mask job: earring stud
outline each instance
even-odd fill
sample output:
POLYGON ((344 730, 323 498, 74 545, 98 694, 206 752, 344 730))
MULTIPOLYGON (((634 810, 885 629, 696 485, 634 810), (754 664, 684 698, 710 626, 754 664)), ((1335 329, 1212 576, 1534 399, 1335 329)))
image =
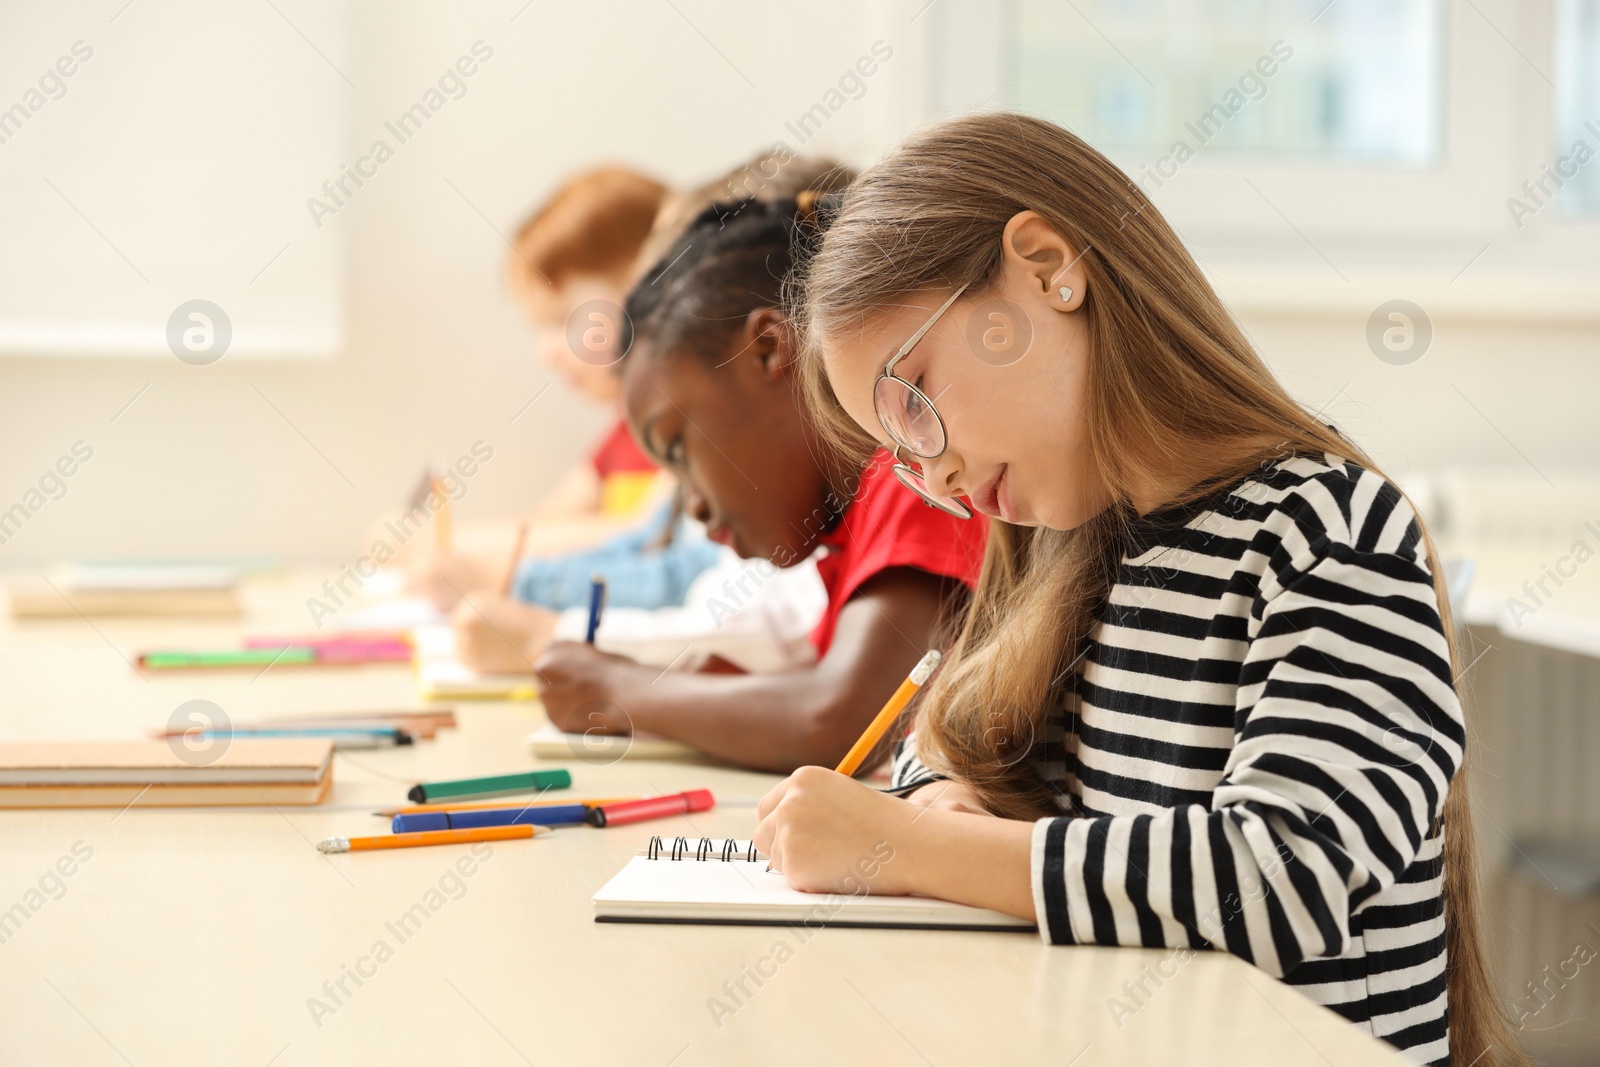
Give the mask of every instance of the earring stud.
POLYGON ((1060 297, 1063 302, 1069 302, 1073 296, 1073 291, 1070 287, 1062 286, 1059 290, 1060 297))

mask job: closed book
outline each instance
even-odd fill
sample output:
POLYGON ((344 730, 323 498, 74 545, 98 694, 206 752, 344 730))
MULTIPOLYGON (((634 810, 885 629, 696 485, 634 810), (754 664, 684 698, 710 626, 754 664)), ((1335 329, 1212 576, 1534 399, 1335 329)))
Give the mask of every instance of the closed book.
POLYGON ((82 616, 235 616, 241 614, 242 606, 236 589, 95 589, 77 590, 53 587, 45 582, 20 582, 7 587, 11 615, 16 618, 76 618, 82 616))
POLYGON ((122 807, 136 800, 142 805, 217 805, 314 804, 324 799, 331 782, 333 743, 329 738, 214 738, 209 748, 189 749, 181 738, 153 740, 30 742, 0 743, 0 807, 122 807))
POLYGON ((10 612, 16 618, 124 615, 237 615, 242 610, 238 594, 239 572, 235 566, 141 563, 73 564, 53 569, 46 578, 20 579, 8 585, 10 612))

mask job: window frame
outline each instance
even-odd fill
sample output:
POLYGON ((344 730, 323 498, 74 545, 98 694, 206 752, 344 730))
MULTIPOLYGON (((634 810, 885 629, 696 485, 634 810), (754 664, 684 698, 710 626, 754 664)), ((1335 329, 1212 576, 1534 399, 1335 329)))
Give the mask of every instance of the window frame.
MULTIPOLYGON (((1401 291, 1436 308, 1483 318, 1552 318, 1567 322, 1600 322, 1594 286, 1600 279, 1600 218, 1558 210, 1554 203, 1517 227, 1505 202, 1567 147, 1555 145, 1554 0, 1474 0, 1474 4, 1447 3, 1442 13, 1441 128, 1437 161, 1431 166, 1274 161, 1200 152, 1163 186, 1142 185, 1237 309, 1294 312, 1364 311, 1401 291)), ((942 0, 926 14, 926 67, 919 118, 928 122, 972 110, 1028 106, 1012 100, 1008 79, 1016 17, 1015 0, 942 0)), ((1139 161, 1116 159, 1136 180, 1139 161)))

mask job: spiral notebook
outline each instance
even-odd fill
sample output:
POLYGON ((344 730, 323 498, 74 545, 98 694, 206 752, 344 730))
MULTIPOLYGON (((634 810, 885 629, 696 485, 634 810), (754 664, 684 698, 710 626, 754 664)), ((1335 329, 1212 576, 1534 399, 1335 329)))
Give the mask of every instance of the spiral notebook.
POLYGON ((767 858, 758 854, 750 841, 675 838, 668 842, 653 836, 647 849, 607 883, 593 898, 596 922, 614 922, 740 925, 788 925, 1013 931, 1033 930, 1033 923, 997 912, 924 897, 804 893, 790 888, 782 875, 767 870, 767 858))

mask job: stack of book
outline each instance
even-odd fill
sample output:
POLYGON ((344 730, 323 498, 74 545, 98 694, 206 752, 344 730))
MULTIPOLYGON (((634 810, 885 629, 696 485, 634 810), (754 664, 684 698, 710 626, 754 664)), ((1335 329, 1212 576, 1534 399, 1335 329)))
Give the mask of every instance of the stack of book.
POLYGON ((18 742, 0 743, 0 808, 126 807, 137 802, 139 806, 308 805, 323 802, 331 786, 333 742, 326 738, 252 738, 216 736, 208 747, 193 752, 180 739, 158 740, 18 742))
POLYGON ((65 567, 44 577, 13 581, 8 588, 11 615, 17 618, 45 618, 91 616, 196 616, 239 615, 242 609, 238 593, 239 573, 235 567, 217 566, 137 564, 122 565, 96 564, 65 567))

